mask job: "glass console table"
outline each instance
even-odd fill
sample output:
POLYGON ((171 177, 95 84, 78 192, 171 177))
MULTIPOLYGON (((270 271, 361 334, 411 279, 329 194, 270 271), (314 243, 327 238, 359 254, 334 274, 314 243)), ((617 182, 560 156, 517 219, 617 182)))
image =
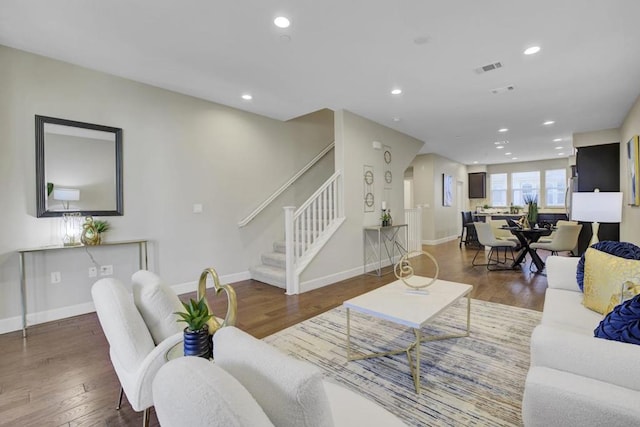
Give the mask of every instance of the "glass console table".
POLYGON ((386 258, 391 266, 391 270, 384 273, 385 274, 391 273, 395 264, 396 257, 399 258, 407 253, 406 245, 408 240, 408 228, 407 224, 399 224, 388 226, 372 226, 363 228, 363 243, 364 273, 371 275, 382 276, 383 262, 384 257, 383 248, 386 254, 386 258), (367 270, 370 264, 374 264, 374 269, 369 272, 367 270), (401 237, 404 237, 404 247, 401 237))
POLYGON ((95 248, 102 246, 131 245, 138 245, 139 255, 139 268, 146 270, 148 266, 147 239, 140 239, 138 240, 114 241, 108 241, 95 246, 75 245, 71 246, 55 245, 23 249, 17 250, 19 257, 21 296, 22 318, 22 334, 25 339, 27 335, 27 288, 25 266, 25 255, 28 253, 33 253, 82 248, 88 247, 95 248))

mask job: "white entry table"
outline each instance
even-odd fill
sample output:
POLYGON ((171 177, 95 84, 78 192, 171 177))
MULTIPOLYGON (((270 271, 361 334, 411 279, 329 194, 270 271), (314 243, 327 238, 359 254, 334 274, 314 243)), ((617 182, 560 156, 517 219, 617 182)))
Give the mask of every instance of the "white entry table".
POLYGON ((385 257, 383 253, 383 247, 386 254, 386 261, 393 267, 384 274, 392 273, 396 259, 407 253, 407 249, 403 244, 407 245, 408 239, 408 228, 407 224, 399 224, 388 226, 372 226, 363 228, 363 243, 364 273, 372 275, 382 276, 383 260, 385 257), (376 266, 372 272, 366 272, 369 264, 376 266))
MULTIPOLYGON (((44 252, 56 250, 60 250, 80 248, 85 248, 86 245, 82 245, 65 246, 59 245, 45 246, 18 250, 19 258, 21 295, 22 315, 22 324, 23 338, 27 338, 27 288, 25 268, 25 254, 30 253, 44 252)), ((147 247, 148 239, 141 239, 139 240, 113 241, 109 241, 93 246, 86 246, 92 248, 98 248, 102 246, 127 245, 138 245, 139 257, 139 268, 146 270, 148 264, 147 247)))
MULTIPOLYGON (((420 344, 423 342, 468 336, 470 329, 470 296, 473 285, 439 280, 419 293, 408 287, 402 281, 398 280, 389 284, 344 302, 343 304, 346 309, 347 323, 347 357, 349 361, 406 353, 417 393, 420 389, 420 344), (415 341, 406 348, 371 354, 356 354, 351 351, 350 313, 352 310, 408 327, 413 329, 415 336, 415 341), (464 296, 467 296, 467 309, 466 332, 461 334, 453 334, 421 337, 421 328, 443 311, 464 296), (410 352, 415 348, 415 364, 410 352)), ((428 282, 432 279, 418 276, 414 276, 407 280, 413 285, 428 282)))

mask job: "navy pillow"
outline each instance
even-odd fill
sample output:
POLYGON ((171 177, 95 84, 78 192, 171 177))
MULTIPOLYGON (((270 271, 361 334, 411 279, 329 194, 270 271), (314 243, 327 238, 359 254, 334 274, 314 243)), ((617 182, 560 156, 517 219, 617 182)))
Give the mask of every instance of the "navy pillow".
POLYGON ((595 337, 618 341, 635 344, 640 344, 640 294, 615 307, 600 323, 598 327, 594 330, 595 337))
MULTIPOLYGON (((627 259, 640 260, 640 247, 628 242, 606 241, 601 241, 591 246, 591 248, 616 256, 627 259)), ((577 267, 576 277, 580 290, 583 291, 584 271, 585 256, 583 253, 577 267)))

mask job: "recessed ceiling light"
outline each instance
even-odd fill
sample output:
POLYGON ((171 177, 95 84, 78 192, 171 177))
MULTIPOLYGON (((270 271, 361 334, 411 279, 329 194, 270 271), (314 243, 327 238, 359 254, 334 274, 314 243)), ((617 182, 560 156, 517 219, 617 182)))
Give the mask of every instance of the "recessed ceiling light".
POLYGON ((558 153, 559 156, 562 156, 566 153, 563 152, 558 153))
POLYGON ((494 145, 505 145, 509 143, 509 141, 505 140, 503 141, 496 141, 495 140, 494 145))
POLYGON ((290 25, 290 20, 287 18, 283 16, 279 16, 274 19, 274 23, 277 27, 282 28, 288 28, 290 25))
POLYGON ((510 152, 506 152, 505 155, 508 156, 513 154, 510 152))
POLYGON ((556 146, 555 149, 558 150, 564 148, 561 146, 556 146))
POLYGON ((396 95, 398 95, 402 93, 402 90, 397 88, 392 90, 391 89, 391 94, 396 95))
POLYGON ((500 145, 496 146, 496 149, 502 149, 505 147, 503 145, 500 145))
POLYGON ((502 128, 497 131, 503 133, 508 131, 508 128, 502 128))
POLYGON ((512 160, 516 160, 519 158, 517 157, 512 157, 512 160))
POLYGON ((552 141, 554 142, 558 142, 562 141, 562 138, 556 138, 552 141))
POLYGON ((532 46, 528 48, 524 51, 525 56, 526 55, 531 55, 539 52, 540 51, 540 47, 538 46, 532 46))
POLYGON ((393 122, 397 122, 401 121, 401 118, 399 117, 394 117, 392 118, 393 122))
POLYGON ((243 94, 242 96, 242 100, 243 99, 248 101, 253 99, 252 95, 248 94, 243 94))
POLYGON ((548 120, 548 121, 543 122, 543 125, 551 125, 555 123, 556 122, 552 120, 548 120))
POLYGON ((473 164, 478 164, 478 161, 473 161, 473 164))

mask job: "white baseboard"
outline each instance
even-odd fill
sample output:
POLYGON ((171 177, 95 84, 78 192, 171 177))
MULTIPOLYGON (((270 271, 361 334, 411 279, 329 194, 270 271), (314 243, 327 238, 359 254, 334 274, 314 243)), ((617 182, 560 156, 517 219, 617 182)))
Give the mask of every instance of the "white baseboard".
MULTIPOLYGON (((87 302, 75 305, 63 307, 55 309, 32 313, 28 313, 27 322, 29 326, 53 321, 88 313, 95 312, 95 308, 93 302, 87 302)), ((22 316, 16 316, 14 317, 0 319, 0 334, 16 331, 22 329, 22 316)), ((250 273, 246 271, 244 272, 220 276, 220 280, 222 284, 231 283, 250 279, 250 273)), ((197 281, 194 281, 170 286, 178 295, 196 291, 197 287, 197 281)))
MULTIPOLYGON (((249 271, 243 271, 245 272, 236 273, 220 276, 219 277, 221 284, 232 284, 236 282, 252 279, 249 271)), ((170 286, 171 288, 176 294, 181 295, 186 293, 195 292, 197 289, 198 281, 191 281, 170 286)), ((208 284, 207 288, 210 288, 214 285, 212 284, 208 284)))
MULTIPOLYGON (((53 321, 75 316, 90 313, 96 311, 93 302, 88 302, 70 306, 33 313, 29 313, 27 317, 27 324, 29 326, 53 321)), ((22 317, 20 316, 13 317, 4 319, 0 319, 0 334, 16 331, 22 329, 22 317)))
MULTIPOLYGON (((300 285, 300 293, 306 292, 326 286, 344 280, 364 274, 363 266, 359 266, 351 269, 303 282, 300 285)), ((376 270, 379 265, 378 263, 368 263, 366 270, 369 274, 376 270)), ((391 265, 391 263, 387 260, 382 261, 382 269, 391 265)), ((396 261, 400 259, 398 255, 396 261)))
POLYGON ((454 236, 450 236, 438 239, 432 240, 422 240, 422 244, 425 245, 435 245, 445 243, 450 241, 459 239, 459 238, 458 234, 454 236))

